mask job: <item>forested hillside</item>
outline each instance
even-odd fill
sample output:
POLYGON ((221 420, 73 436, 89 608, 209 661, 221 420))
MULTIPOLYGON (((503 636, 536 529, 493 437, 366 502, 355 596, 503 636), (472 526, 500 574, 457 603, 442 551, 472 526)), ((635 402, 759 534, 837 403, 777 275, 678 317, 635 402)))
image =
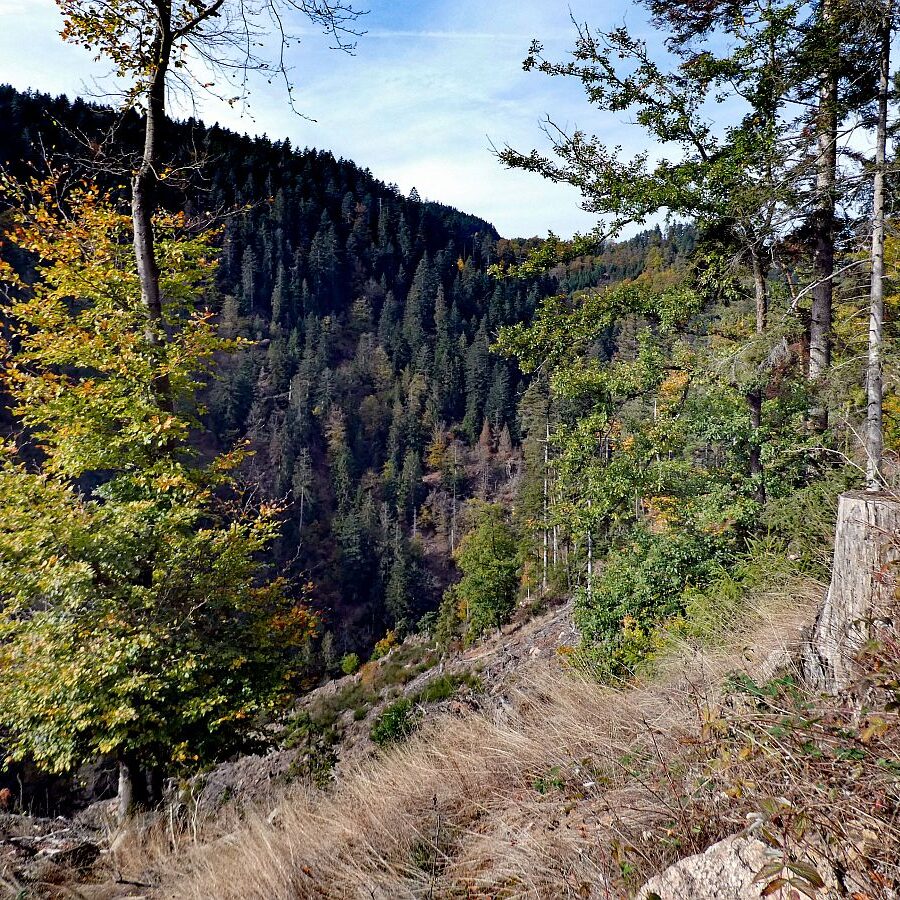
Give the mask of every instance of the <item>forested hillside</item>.
POLYGON ((523 64, 528 71, 573 81, 601 113, 631 112, 636 140, 662 154, 627 154, 598 135, 553 128, 551 152, 503 150, 503 163, 579 189, 583 206, 599 216, 595 232, 567 242, 552 238, 517 265, 493 267, 497 277, 522 278, 585 258, 606 235, 663 214, 690 222, 688 265, 673 266, 651 251, 635 272, 626 259, 616 267, 601 258, 584 264, 589 289, 568 298, 544 298, 532 321, 501 329, 497 350, 547 381, 552 399, 555 490, 551 516, 581 560, 575 613, 585 639, 582 651, 605 677, 631 676, 653 658, 673 633, 701 632, 726 597, 740 598, 778 570, 827 576, 827 556, 821 554, 840 490, 865 483, 871 493, 892 486, 896 478, 898 383, 896 329, 898 242, 888 211, 896 186, 887 122, 892 96, 887 85, 894 11, 849 5, 805 9, 775 2, 734 14, 726 4, 647 3, 654 28, 669 50, 663 58, 627 27, 604 29, 578 25, 572 53, 554 59, 537 40, 523 64), (847 141, 876 143, 871 155, 851 149, 847 141), (729 114, 725 105, 740 98, 740 115, 729 114))
MULTIPOLYGON (((313 583, 312 602, 326 616, 314 663, 328 670, 349 650, 366 651, 389 630, 409 632, 426 612, 436 609, 443 589, 453 578, 451 554, 464 527, 457 519, 468 496, 514 501, 522 483, 522 443, 527 443, 526 512, 540 515, 546 435, 546 405, 513 363, 490 352, 500 327, 528 320, 541 297, 635 277, 647 267, 662 269, 682 264, 694 241, 690 228, 656 229, 541 276, 519 281, 497 281, 486 273, 490 264, 518 259, 530 242, 501 240, 490 224, 445 206, 402 195, 355 164, 322 151, 293 149, 289 143, 247 138, 191 120, 169 126, 165 157, 186 172, 163 189, 165 205, 195 220, 223 225, 215 302, 221 334, 254 342, 239 352, 220 355, 214 382, 206 394, 205 430, 196 437, 209 451, 246 440, 253 452, 241 475, 271 500, 286 500, 284 525, 270 562, 298 584, 313 583)), ((52 164, 117 187, 117 157, 140 142, 140 119, 81 101, 16 92, 0 89, 0 114, 8 125, 0 138, 0 161, 23 178, 52 164)))

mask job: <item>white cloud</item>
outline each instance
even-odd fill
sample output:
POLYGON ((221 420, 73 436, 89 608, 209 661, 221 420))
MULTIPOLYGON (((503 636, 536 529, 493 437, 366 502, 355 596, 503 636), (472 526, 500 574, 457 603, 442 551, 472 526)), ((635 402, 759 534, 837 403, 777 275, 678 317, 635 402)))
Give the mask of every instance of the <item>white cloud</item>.
MULTIPOLYGON (((410 39, 463 41, 470 40, 478 41, 491 40, 499 40, 521 42, 523 35, 515 33, 504 33, 488 31, 422 30, 396 29, 364 29, 364 33, 360 37, 359 41, 374 40, 410 39)), ((292 33, 301 36, 314 36, 320 33, 311 29, 301 28, 293 29, 292 33)))
MULTIPOLYGON (((576 122, 628 147, 634 139, 620 121, 592 112, 577 83, 523 72, 521 62, 533 37, 545 39, 552 53, 563 54, 572 43, 572 28, 564 5, 535 0, 426 0, 413 4, 373 3, 354 57, 328 50, 328 40, 299 19, 295 23, 305 37, 293 60, 297 108, 318 121, 314 125, 291 114, 282 89, 257 78, 250 99, 250 116, 205 97, 198 101, 202 117, 239 130, 290 139, 297 146, 317 146, 354 161, 406 190, 415 185, 422 195, 488 218, 505 236, 541 234, 550 229, 564 235, 591 227, 592 219, 579 209, 576 192, 546 183, 537 176, 504 170, 492 153, 490 143, 528 149, 547 146, 538 123, 547 112, 563 123, 576 122)), ((0 81, 52 92, 80 93, 102 69, 83 51, 61 44, 57 33, 59 18, 54 0, 0 0, 0 11, 26 5, 27 11, 10 17, 0 29, 0 81)), ((587 0, 573 0, 574 14, 584 17, 587 0)), ((607 26, 622 17, 621 10, 605 13, 607 26)), ((182 105, 182 115, 195 112, 182 105)))

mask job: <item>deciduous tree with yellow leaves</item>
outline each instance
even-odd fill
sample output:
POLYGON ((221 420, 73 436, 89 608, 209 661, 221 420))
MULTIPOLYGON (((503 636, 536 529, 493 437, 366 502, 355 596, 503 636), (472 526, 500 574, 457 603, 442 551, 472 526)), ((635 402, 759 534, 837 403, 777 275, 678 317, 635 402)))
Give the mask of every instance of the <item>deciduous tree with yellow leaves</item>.
POLYGON ((216 757, 250 743, 261 714, 288 694, 298 648, 315 630, 315 618, 281 581, 265 579, 256 558, 277 532, 279 509, 254 506, 232 477, 241 450, 204 461, 188 439, 201 411, 195 398, 214 355, 234 345, 219 338, 203 302, 211 289, 216 256, 209 233, 193 234, 180 214, 155 218, 161 286, 168 300, 158 327, 166 333, 166 342, 154 341, 131 248, 131 218, 92 186, 82 185, 61 196, 54 180, 23 186, 6 182, 3 187, 15 210, 9 235, 34 268, 25 278, 4 263, 0 275, 11 313, 0 376, 21 429, 0 446, 0 723, 11 759, 29 758, 48 770, 63 772, 99 755, 119 760, 121 815, 155 795, 162 772, 216 757), (169 386, 164 399, 156 388, 162 378, 169 386))

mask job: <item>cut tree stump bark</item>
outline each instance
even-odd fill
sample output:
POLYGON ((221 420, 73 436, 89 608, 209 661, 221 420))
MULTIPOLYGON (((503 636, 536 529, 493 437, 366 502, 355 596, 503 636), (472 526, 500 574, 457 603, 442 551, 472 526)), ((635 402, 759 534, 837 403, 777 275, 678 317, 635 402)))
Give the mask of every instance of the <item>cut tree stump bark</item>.
POLYGON ((854 682, 857 671, 856 660, 861 648, 882 629, 894 630, 898 627, 897 571, 900 560, 900 501, 896 496, 872 492, 849 492, 839 497, 832 576, 828 592, 803 649, 803 670, 811 686, 830 692, 842 691, 854 682))

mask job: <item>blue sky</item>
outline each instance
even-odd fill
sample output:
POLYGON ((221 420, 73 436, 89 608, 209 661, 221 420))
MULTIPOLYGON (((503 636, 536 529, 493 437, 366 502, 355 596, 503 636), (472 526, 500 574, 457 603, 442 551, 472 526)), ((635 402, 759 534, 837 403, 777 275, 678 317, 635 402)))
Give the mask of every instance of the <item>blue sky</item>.
MULTIPOLYGON (((523 150, 545 145, 539 122, 549 112, 559 124, 601 133, 607 141, 633 151, 636 136, 624 117, 605 116, 589 107, 577 83, 522 72, 521 64, 532 38, 541 38, 551 53, 563 54, 574 42, 569 13, 603 28, 624 22, 641 27, 641 10, 622 0, 611 3, 580 0, 370 0, 362 26, 369 32, 359 39, 355 57, 328 50, 328 40, 297 19, 295 30, 303 37, 291 60, 298 108, 317 122, 304 121, 289 111, 283 89, 260 80, 253 85, 249 115, 209 99, 202 102, 201 117, 241 131, 289 139, 296 145, 324 148, 371 169, 377 177, 397 184, 405 192, 414 186, 424 196, 488 218, 504 236, 528 236, 552 230, 565 236, 592 227, 594 219, 579 209, 576 191, 547 183, 537 176, 503 169, 490 149, 508 143, 523 150)), ((94 63, 87 52, 63 44, 58 36, 60 18, 53 0, 0 0, 0 82, 55 93, 97 95, 110 87, 102 63, 94 63)))

